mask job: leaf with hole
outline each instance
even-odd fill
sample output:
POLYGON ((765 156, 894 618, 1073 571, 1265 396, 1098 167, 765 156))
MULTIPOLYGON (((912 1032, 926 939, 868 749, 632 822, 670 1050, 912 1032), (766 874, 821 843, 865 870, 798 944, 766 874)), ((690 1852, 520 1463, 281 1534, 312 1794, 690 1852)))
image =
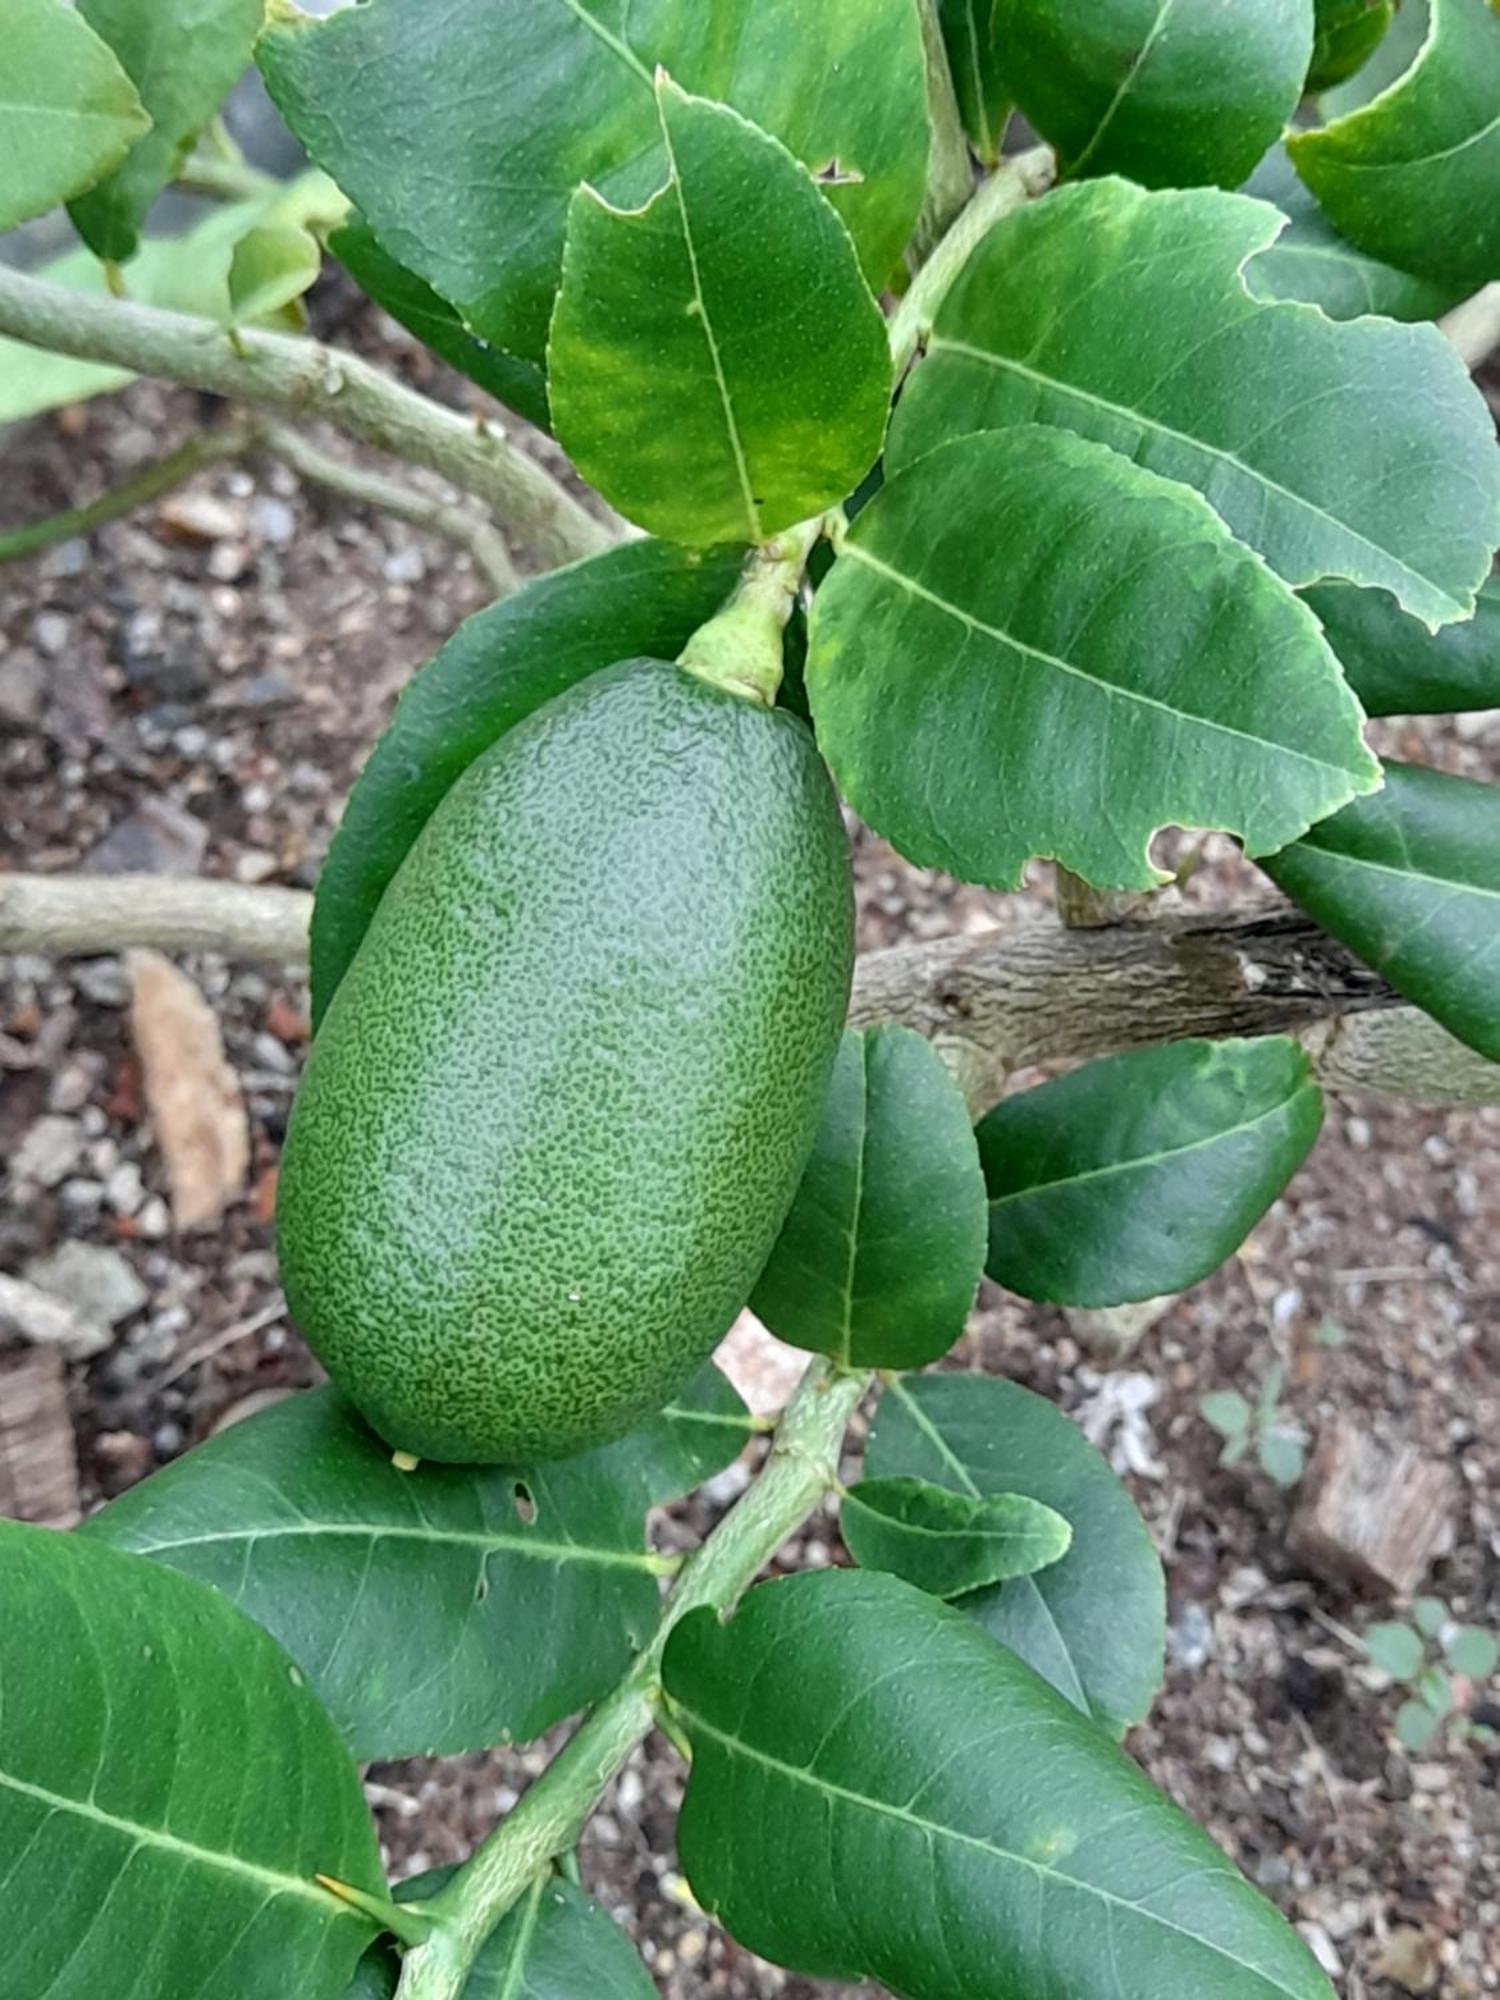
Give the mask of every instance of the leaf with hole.
POLYGON ((893 419, 887 461, 896 471, 949 436, 1042 421, 1109 444, 1147 468, 1200 489, 1235 532, 1293 586, 1335 577, 1389 590, 1430 628, 1468 616, 1500 535, 1500 456, 1489 412, 1457 354, 1435 329, 1363 319, 1338 323, 1302 304, 1256 298, 1246 287, 1243 267, 1277 240, 1283 220, 1264 203, 1209 189, 1149 193, 1115 179, 1059 189, 993 227, 940 307, 927 359, 915 369, 893 419))
POLYGON ((1345 320, 1372 313, 1407 323, 1438 318, 1460 301, 1464 288, 1407 273, 1366 254, 1338 234, 1295 169, 1283 143, 1269 150, 1241 191, 1277 207, 1288 219, 1286 227, 1270 246, 1254 255, 1244 271, 1247 288, 1257 297, 1304 302, 1320 306, 1332 319, 1345 320))
POLYGON ((1057 1511, 1023 1494, 967 1495, 915 1477, 865 1480, 844 1495, 840 1515, 841 1532, 849 1552, 861 1567, 889 1572, 937 1596, 950 1599, 1013 1578, 1030 1576, 1065 1557, 1072 1540, 1071 1526, 1057 1511))
POLYGON ((709 1608, 690 1613, 670 1636, 663 1665, 666 1689, 694 1752, 678 1843, 693 1894, 748 1949, 812 1978, 871 1979, 909 2000, 1030 2000, 1047 1991, 1078 2000, 1123 2000, 1123 1995, 1213 1995, 1213 2000, 1331 2000, 1332 1989, 1302 1940, 1197 1827, 1031 1669, 955 1610, 891 1576, 836 1569, 760 1585, 727 1625, 709 1608))
POLYGON ((1093 1308, 1132 1302, 1183 1291, 1213 1271, 1238 1248, 1307 1156, 1322 1124, 1323 1104, 1305 1051, 1285 1036, 1244 1041, 1179 1041, 1092 1062, 1037 1088, 1002 1099, 979 1124, 978 1139, 990 1197, 989 1275, 1027 1298, 1093 1308))
POLYGON ((1500 1062, 1500 789, 1418 766, 1388 761, 1384 790, 1321 823, 1294 845, 1261 864, 1274 882, 1401 993, 1482 1055, 1500 1062))
POLYGON ((403 266, 385 250, 363 217, 355 215, 329 238, 328 247, 370 297, 436 354, 529 421, 546 430, 550 425, 544 370, 538 362, 510 355, 469 330, 456 308, 415 273, 403 266))
POLYGON ((385 891, 413 842, 456 778, 508 729, 577 681, 625 657, 675 658, 695 629, 717 611, 737 579, 741 558, 737 552, 696 553, 642 539, 533 580, 524 589, 468 618, 408 686, 350 795, 318 884, 310 935, 314 1019, 321 1019, 385 891))
POLYGON ((79 234, 99 257, 122 263, 137 254, 142 223, 157 195, 175 175, 197 131, 208 122, 248 64, 265 9, 262 0, 114 0, 79 0, 78 12, 114 52, 136 89, 152 123, 108 177, 69 205, 79 234))
POLYGON ((1369 715, 1447 713, 1500 707, 1500 578, 1491 578, 1480 591, 1473 618, 1431 634, 1420 622, 1407 616, 1387 594, 1339 584, 1319 585, 1305 594, 1354 691, 1369 715))
POLYGON ((1312 53, 1313 23, 1306 0, 1107 0, 1080 8, 1071 0, 995 0, 994 29, 1014 96, 1040 135, 1055 145, 1067 176, 1122 174, 1144 185, 1238 184, 1280 134, 1297 103, 1312 53))
POLYGON ((782 145, 725 106, 690 97, 664 78, 657 85, 668 181, 638 211, 621 211, 588 185, 571 202, 562 278, 548 344, 549 394, 555 430, 580 471, 617 509, 652 532, 691 547, 736 541, 756 544, 836 503, 852 491, 880 452, 890 392, 891 364, 885 327, 846 230, 804 168, 782 145), (767 284, 762 257, 774 243, 778 276, 767 284))
MULTIPOLYGON (((656 2000, 656 1990, 630 1940, 599 1905, 574 1883, 544 1873, 538 1876, 485 1942, 458 2000, 656 2000)), ((346 2000, 394 2000, 399 1978, 399 1958, 384 1941, 368 1951, 346 2000)), ((404 1882, 397 1891, 397 1902, 433 1897, 456 1872, 445 1868, 404 1882)))
POLYGON ((6 1724, 0 1758, 0 1868, 8 1914, 5 1984, 11 1994, 78 2000, 133 1983, 156 2000, 198 2000, 209 1967, 220 1990, 242 2000, 341 2000, 372 1926, 315 1884, 320 1872, 376 1895, 383 1889, 379 1855, 353 1763, 301 1673, 269 1637, 218 1594, 179 1574, 76 1536, 0 1521, 0 1696, 6 1724))
POLYGON ((931 1045, 913 1030, 885 1027, 844 1034, 813 1152, 790 1213, 750 1301, 753 1311, 776 1334, 795 1345, 829 1354, 846 1366, 905 1368, 937 1360, 961 1335, 982 1274, 985 1237, 985 1189, 964 1098, 931 1045))
POLYGON ((1337 230, 1376 258, 1434 279, 1473 290, 1500 275, 1500 15, 1488 0, 1432 0, 1430 33, 1407 73, 1374 100, 1321 128, 1293 134, 1288 147, 1296 167, 1337 230))
POLYGON ((976 152, 986 165, 994 167, 1000 156, 1005 129, 1011 115, 1012 95, 1005 67, 1002 37, 997 16, 1005 0, 939 0, 939 21, 964 128, 976 152))
MULTIPOLYGON (((781 140, 822 183, 854 239, 867 278, 883 285, 910 236, 922 203, 929 143, 921 31, 913 0, 654 0, 630 8, 614 0, 497 8, 491 0, 453 0, 435 18, 429 0, 372 0, 318 22, 278 17, 270 22, 256 50, 272 94, 295 133, 359 206, 388 254, 451 301, 472 331, 517 361, 542 367, 570 200, 584 181, 622 210, 644 202, 667 177, 652 80, 660 65, 687 91, 728 104, 781 140)), ((781 283, 768 249, 761 269, 774 291, 781 283)))
POLYGON ((410 1474, 328 1389, 297 1396, 233 1427, 122 1496, 87 1523, 85 1533, 212 1583, 275 1636, 303 1668, 358 1758, 459 1754, 510 1739, 527 1740, 606 1692, 648 1638, 658 1616, 658 1577, 643 1544, 644 1485, 623 1445, 558 1464, 520 1470, 425 1466, 410 1474))
POLYGON ((960 1606, 1108 1732, 1117 1737, 1146 1714, 1161 1683, 1165 1637, 1165 1593, 1161 1564, 1147 1530, 1128 1493, 1078 1427, 1049 1402, 1013 1383, 976 1375, 946 1374, 905 1379, 886 1388, 874 1417, 865 1470, 871 1479, 918 1478, 974 1500, 1016 1492, 1048 1506, 1070 1524, 1074 1537, 1066 1555, 1036 1575, 1011 1580, 963 1599, 960 1606))
POLYGON ((1229 828, 1259 855, 1378 782, 1378 766, 1361 742, 1360 715, 1313 617, 1194 493, 1093 442, 1031 424, 957 439, 921 458, 888 483, 849 530, 839 561, 815 598, 807 682, 820 745, 855 810, 912 861, 998 888, 1015 888, 1030 857, 1050 855, 1098 886, 1146 889, 1167 878, 1151 864, 1148 843, 1165 824, 1229 828))
POLYGON ((135 88, 106 43, 63 0, 10 0, 5 21, 6 55, 0 123, 0 230, 7 230, 84 191, 113 169, 151 124, 135 88))

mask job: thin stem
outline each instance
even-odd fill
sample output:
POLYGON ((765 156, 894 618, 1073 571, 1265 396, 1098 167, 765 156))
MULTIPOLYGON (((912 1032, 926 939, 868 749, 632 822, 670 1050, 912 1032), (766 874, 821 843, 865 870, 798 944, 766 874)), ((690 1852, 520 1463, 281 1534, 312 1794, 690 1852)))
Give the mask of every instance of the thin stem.
POLYGON ((694 633, 680 657, 680 664, 696 675, 735 694, 773 707, 783 672, 783 637, 811 552, 823 527, 821 516, 786 530, 751 553, 730 603, 694 633))
POLYGON ((0 564, 24 557, 126 516, 173 490, 206 465, 242 455, 249 441, 246 426, 234 424, 198 432, 180 447, 86 505, 57 514, 0 535, 0 564))
POLYGON ((515 447, 498 425, 478 425, 400 384, 358 356, 301 337, 245 328, 233 345, 223 328, 201 317, 70 290, 0 265, 0 333, 40 347, 168 379, 271 408, 296 418, 321 417, 361 441, 427 467, 483 500, 502 523, 551 564, 565 563, 610 547, 618 532, 591 514, 554 476, 515 447))
POLYGON ((918 0, 926 60, 928 107, 931 136, 926 193, 915 236, 917 257, 925 258, 972 196, 974 185, 973 164, 944 41, 937 0, 918 0))
POLYGON ((397 2000, 456 2000, 486 1938, 543 1867, 571 1849, 600 1796, 656 1720, 661 1661, 669 1632, 688 1612, 705 1606, 727 1612, 782 1543, 818 1504, 836 1478, 844 1431, 869 1379, 820 1360, 812 1364, 782 1418, 770 1457, 759 1480, 690 1559, 666 1604, 656 1638, 623 1681, 587 1718, 565 1748, 443 1892, 427 1907, 438 1923, 438 1934, 406 1956, 397 2000))
POLYGON ((1047 191, 1055 177, 1055 159, 1049 147, 1038 147, 1003 161, 995 173, 982 182, 915 279, 890 322, 891 349, 898 373, 905 369, 930 334, 937 310, 978 244, 1000 219, 1047 191))
POLYGON ((490 523, 469 508, 437 499, 385 474, 333 456, 287 424, 265 419, 257 428, 258 441, 303 478, 447 538, 468 551, 476 567, 499 598, 516 590, 519 580, 504 539, 490 523))

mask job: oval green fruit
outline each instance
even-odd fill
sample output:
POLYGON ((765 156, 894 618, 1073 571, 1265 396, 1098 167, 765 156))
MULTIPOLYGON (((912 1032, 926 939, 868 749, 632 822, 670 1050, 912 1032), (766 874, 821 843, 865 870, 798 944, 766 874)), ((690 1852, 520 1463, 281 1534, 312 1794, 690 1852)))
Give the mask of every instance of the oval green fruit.
POLYGON ((280 1185, 280 1252, 290 1305, 335 1381, 389 1443, 427 1459, 519 1464, 580 1451, 620 1434, 667 1399, 731 1324, 766 1261, 812 1145, 845 1013, 852 956, 852 897, 847 839, 831 783, 804 725, 657 661, 634 660, 605 670, 555 698, 493 745, 453 786, 391 883, 317 1034, 288 1135, 280 1185))

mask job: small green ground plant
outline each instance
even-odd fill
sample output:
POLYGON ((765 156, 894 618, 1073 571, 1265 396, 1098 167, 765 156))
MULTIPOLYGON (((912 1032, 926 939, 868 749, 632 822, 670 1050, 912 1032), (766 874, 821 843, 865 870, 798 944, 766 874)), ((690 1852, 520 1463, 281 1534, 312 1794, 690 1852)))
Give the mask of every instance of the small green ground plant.
POLYGON ((1420 1597, 1413 1602, 1410 1621, 1387 1621, 1370 1626, 1362 1641, 1373 1664, 1409 1693, 1396 1712, 1394 1729, 1402 1745, 1413 1752, 1428 1750, 1444 1736, 1458 1742, 1473 1734, 1488 1741, 1494 1732, 1473 1721, 1456 1696, 1455 1679, 1481 1692, 1500 1666, 1500 1639, 1483 1627, 1463 1624, 1452 1618, 1446 1605, 1436 1597, 1420 1597))
MULTIPOLYGON (((317 893, 311 950, 316 1037, 288 1141, 281 1228, 288 1286, 333 1379, 201 1445, 66 1536, 0 1523, 0 1897, 13 1999, 645 2000, 643 1961, 562 1865, 621 1764, 659 1726, 690 1760, 679 1851, 698 1902, 751 1950, 809 1977, 872 1981, 914 2000, 1329 2000, 1330 1983, 1297 1933, 1120 1748, 1163 1678, 1162 1565, 1127 1491, 1067 1417, 1015 1383, 943 1370, 984 1272, 1028 1300, 1110 1308, 1191 1286, 1235 1251, 1315 1143, 1324 1107, 1309 1053, 1289 1035, 1145 1040, 998 1102, 906 1026, 844 1023, 854 926, 841 798, 912 861, 1003 892, 1040 856, 1091 892, 1151 892, 1163 826, 1224 829, 1327 933, 1481 1060, 1500 1058, 1500 794, 1372 751, 1365 718, 1495 705, 1500 458, 1488 409, 1433 319, 1500 272, 1500 16, 1486 0, 1360 7, 1329 0, 591 0, 371 0, 316 21, 278 0, 0 0, 0 226, 68 204, 81 244, 44 273, 0 269, 0 415, 24 415, 154 372, 234 400, 232 426, 95 505, 9 538, 7 554, 82 532, 223 450, 266 449, 460 541, 501 592, 415 678, 355 788, 317 893), (566 1747, 461 1868, 389 1887, 355 1760, 476 1752, 573 1718, 566 1747), (551 436, 594 493, 586 503, 494 421, 475 423, 294 330, 325 249, 440 356, 551 436), (743 1452, 757 1429, 709 1354, 743 1305, 812 1357, 747 1493, 685 1561, 651 1548, 647 1517, 743 1452), (313 168, 285 189, 246 169, 213 120, 250 54, 313 168), (452 478, 485 515, 329 463, 302 430, 312 414, 452 478), (786 1537, 835 1494, 853 1566, 756 1582, 786 1537), (177 246, 145 233, 155 195, 177 178, 221 201, 177 246), (517 589, 504 535, 552 567, 517 589), (844 1433, 867 1398, 874 1410, 857 1470, 844 1433), (1044 143, 1004 153, 1015 106, 1044 143)), ((1230 1438, 1276 1443, 1275 1393, 1230 1438)))
POLYGON ((1268 1371, 1253 1403, 1237 1390, 1213 1391, 1200 1401, 1200 1413, 1223 1440, 1219 1463, 1225 1466, 1236 1466, 1252 1455, 1262 1471, 1279 1486, 1289 1490, 1299 1484, 1306 1466, 1305 1436, 1296 1423, 1282 1412, 1281 1401, 1286 1379, 1284 1364, 1275 1363, 1268 1371))

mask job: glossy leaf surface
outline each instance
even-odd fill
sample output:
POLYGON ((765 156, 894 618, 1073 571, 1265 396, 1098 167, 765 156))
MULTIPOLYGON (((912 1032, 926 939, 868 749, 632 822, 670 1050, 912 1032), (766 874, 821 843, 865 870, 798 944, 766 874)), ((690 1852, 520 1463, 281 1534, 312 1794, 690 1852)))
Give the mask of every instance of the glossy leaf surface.
POLYGON ((116 1500, 88 1524, 87 1535, 163 1562, 215 1586, 278 1638, 315 1686, 357 1757, 468 1752, 509 1738, 528 1739, 606 1691, 656 1624, 659 1588, 644 1550, 642 1491, 621 1460, 605 1452, 526 1471, 427 1466, 406 1474, 393 1465, 390 1452, 326 1389, 297 1396, 227 1431, 116 1500))
POLYGON ((1073 1533, 1063 1516, 1027 1495, 1001 1494, 976 1498, 914 1477, 864 1481, 844 1495, 840 1513, 841 1534, 850 1553, 861 1567, 889 1572, 937 1596, 951 1598, 1047 1568, 1066 1555, 1073 1533))
POLYGON ((732 1463, 755 1433, 747 1406, 729 1380, 715 1364, 709 1361, 682 1388, 672 1402, 639 1429, 598 1455, 621 1479, 638 1487, 643 1505, 663 1505, 696 1489, 732 1463))
POLYGON ((329 238, 329 251, 344 264, 361 288, 395 319, 452 366, 542 429, 550 425, 544 371, 539 363, 510 356, 469 331, 455 307, 424 280, 388 254, 363 218, 356 216, 329 238))
POLYGON ((1165 1590, 1161 1564, 1145 1524, 1124 1487, 1077 1426, 1049 1401, 1010 1382, 973 1374, 938 1374, 904 1379, 885 1390, 875 1414, 865 1470, 868 1478, 919 1478, 973 1499, 1008 1493, 1022 1493, 1053 1509, 1073 1527, 1073 1543, 1064 1557, 1036 1575, 1015 1579, 962 1599, 960 1607, 1029 1664, 1108 1734, 1118 1737, 1146 1714, 1162 1681, 1165 1635, 1165 1590))
POLYGON ((1431 0, 1431 31, 1411 68, 1386 93, 1321 129, 1295 134, 1288 145, 1296 167, 1339 232, 1377 258, 1432 278, 1474 289, 1500 275, 1500 13, 1488 0, 1431 0))
POLYGON ((1002 1100, 980 1123, 977 1133, 990 1196, 989 1274, 1028 1298, 1084 1306, 1114 1305, 1182 1291, 1216 1269, 1241 1243, 1304 1160, 1321 1126, 1322 1100, 1303 1049, 1286 1037, 1250 1041, 1181 1041, 1092 1062, 1048 1083, 1002 1100))
POLYGON ((946 51, 965 130, 980 159, 992 167, 998 159, 1011 108, 1011 92, 1005 70, 998 16, 1005 0, 939 0, 939 16, 946 51))
POLYGON ((885 1027, 844 1034, 814 1148, 794 1204, 751 1300, 752 1309, 779 1337, 856 1367, 916 1367, 938 1358, 960 1337, 982 1273, 985 1238, 985 1191, 967 1108, 957 1086, 926 1038, 908 1029, 885 1027))
POLYGON ((0 230, 6 230, 83 191, 116 165, 150 124, 135 88, 110 50, 78 14, 58 0, 9 0, 5 16, 5 69, 0 84, 0 230))
POLYGON ((802 165, 780 144, 722 105, 687 96, 664 80, 657 92, 667 150, 668 182, 637 212, 621 212, 585 186, 570 205, 563 273, 548 349, 549 394, 555 430, 583 476, 629 519, 679 544, 757 543, 843 499, 878 456, 889 402, 891 369, 886 330, 845 229, 802 165), (760 253, 774 241, 778 279, 766 283, 760 253))
POLYGON ((1458 357, 1436 329, 1365 321, 1337 324, 1305 306, 1251 297, 1241 267, 1275 240, 1281 221, 1266 205, 1211 189, 1146 193, 1117 180, 1062 189, 1001 221, 982 243, 939 311, 928 358, 915 372, 893 419, 888 461, 897 470, 947 436, 1041 420, 1107 443, 1154 471, 1200 488, 1235 532, 1293 586, 1333 576, 1387 589, 1432 627, 1467 615, 1500 534, 1500 460, 1491 419, 1458 357))
POLYGON ((1301 1939, 1184 1814, 1025 1664, 954 1610, 893 1577, 836 1569, 761 1585, 726 1625, 710 1609, 690 1613, 668 1641, 664 1680, 695 1751, 678 1841, 694 1895, 751 1950, 813 1977, 872 1980, 910 2000, 1034 2000, 1043 1993, 1095 2000, 1331 2000, 1332 1989, 1301 1939))
POLYGON ((1273 204, 1288 217, 1288 225, 1270 246, 1256 255, 1246 268, 1245 283, 1255 296, 1316 304, 1337 321, 1372 313, 1408 323, 1437 318, 1458 302, 1464 288, 1442 284, 1384 263, 1359 250, 1336 232, 1293 166, 1283 143, 1266 154, 1242 192, 1273 204))
POLYGON ((1384 791, 1335 816, 1263 866, 1281 888, 1415 1004, 1482 1055, 1500 1062, 1500 789, 1413 765, 1387 762, 1384 791))
POLYGON ((158 194, 173 177, 194 135, 208 122, 248 63, 265 8, 262 0, 86 0, 79 0, 78 12, 114 52, 134 84, 152 123, 109 177, 70 205, 78 231, 99 257, 121 262, 135 256, 145 215, 158 194))
POLYGON ((0 1759, 0 1878, 6 1886, 5 1986, 10 1994, 84 2000, 134 1984, 154 2000, 199 2000, 206 1970, 237 2000, 341 2000, 372 1926, 314 1883, 321 1872, 377 1894, 382 1882, 378 1850, 354 1766, 310 1688, 281 1649, 221 1596, 178 1574, 82 1538, 0 1521, 0 1699, 5 1719, 0 1759))
POLYGON ((1304 0, 1112 0, 995 0, 994 29, 1014 96, 1038 132, 1058 148, 1064 173, 1072 177, 1120 173, 1146 186, 1237 185, 1277 137, 1297 104, 1312 52, 1312 18, 1304 0))
POLYGON ((1361 742, 1359 713, 1312 616, 1194 493, 1066 431, 1034 425, 958 438, 895 477, 857 519, 814 605, 807 683, 821 747, 855 810, 918 865, 947 867, 963 880, 1013 888, 1031 855, 1050 855, 1098 886, 1147 887, 1159 880, 1147 844, 1164 823, 1236 830, 1254 854, 1276 851, 1286 825, 1303 828, 1378 781, 1378 767, 1361 742))
POLYGON ((1398 0, 1316 0, 1314 53, 1307 77, 1307 90, 1318 94, 1342 83, 1363 67, 1388 33, 1396 14, 1398 0))
POLYGON ((429 0, 375 0, 315 24, 273 21, 257 51, 273 95, 296 134, 360 207, 389 254, 453 302, 473 330, 516 361, 542 365, 570 198, 585 181, 618 208, 639 205, 666 179, 652 79, 660 65, 687 91, 727 103, 782 140, 814 174, 828 177, 828 196, 848 224, 872 284, 883 283, 912 231, 922 199, 929 141, 920 25, 912 0, 555 0, 520 9, 482 0, 456 0, 435 17, 429 0))
POLYGON ((1388 595, 1345 585, 1318 586, 1305 594, 1361 703, 1369 715, 1448 713, 1500 707, 1500 578, 1493 578, 1480 590, 1474 618, 1433 633, 1402 612, 1388 595))
MULTIPOLYGON (((630 1941, 604 1910, 572 1882, 543 1875, 532 1885, 487 1940, 462 1991, 461 2000, 656 2000, 656 1991, 630 1941)), ((399 1975, 399 1959, 386 1943, 372 1947, 362 1962, 347 2000, 394 2000, 399 1975)), ((454 1871, 440 1870, 400 1885, 398 1902, 434 1895, 454 1871)))
POLYGON ((532 581, 524 589, 468 618, 408 687, 354 787, 320 878, 312 922, 311 955, 314 1017, 320 1020, 382 896, 419 832, 459 774, 515 723, 582 678, 625 657, 675 658, 693 631, 716 612, 737 579, 741 558, 737 551, 695 555, 659 542, 637 541, 532 581))

